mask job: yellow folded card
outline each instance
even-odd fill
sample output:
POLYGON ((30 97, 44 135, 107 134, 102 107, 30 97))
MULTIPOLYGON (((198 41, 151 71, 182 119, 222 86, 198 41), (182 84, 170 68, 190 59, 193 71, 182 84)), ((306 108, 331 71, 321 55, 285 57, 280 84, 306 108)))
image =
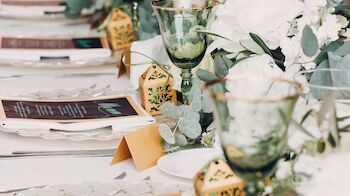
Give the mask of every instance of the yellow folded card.
POLYGON ((157 124, 153 124, 151 125, 128 134, 124 136, 120 142, 112 161, 110 165, 113 165, 129 158, 133 159, 136 169, 140 171, 144 170, 156 165, 158 159, 165 154, 162 147, 162 142, 161 137, 159 133, 159 129, 157 124))

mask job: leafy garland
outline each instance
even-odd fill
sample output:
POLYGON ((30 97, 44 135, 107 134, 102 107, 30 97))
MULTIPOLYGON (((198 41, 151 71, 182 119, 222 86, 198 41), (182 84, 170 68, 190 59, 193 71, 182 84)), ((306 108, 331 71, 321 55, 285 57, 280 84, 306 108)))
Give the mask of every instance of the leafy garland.
MULTIPOLYGON (((70 19, 76 19, 80 17, 83 9, 90 9, 94 10, 94 14, 89 18, 93 28, 97 27, 101 25, 106 25, 108 22, 108 16, 113 8, 119 8, 130 16, 132 17, 132 6, 133 1, 129 0, 68 0, 67 5, 65 11, 65 16, 70 19)), ((139 26, 138 37, 140 40, 144 40, 149 39, 159 34, 159 30, 156 18, 153 15, 153 10, 151 6, 150 0, 135 0, 139 5, 139 26)), ((100 28, 103 29, 103 27, 100 28)))

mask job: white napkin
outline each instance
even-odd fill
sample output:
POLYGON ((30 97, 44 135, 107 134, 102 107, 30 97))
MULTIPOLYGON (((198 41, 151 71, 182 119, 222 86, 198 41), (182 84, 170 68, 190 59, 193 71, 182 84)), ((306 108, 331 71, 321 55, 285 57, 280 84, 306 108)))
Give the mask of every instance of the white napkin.
MULTIPOLYGON (((169 58, 163 44, 162 39, 160 35, 159 35, 151 39, 143 41, 137 41, 133 43, 131 47, 131 51, 138 52, 150 57, 159 62, 168 65, 172 67, 170 71, 174 77, 179 76, 179 69, 175 67, 169 58)), ((134 90, 140 87, 138 82, 139 78, 147 69, 150 65, 150 63, 144 63, 146 64, 131 66, 130 69, 130 82, 134 90)), ((139 54, 131 53, 131 64, 138 64, 146 62, 151 62, 150 59, 139 54)), ((180 86, 176 83, 182 80, 175 78, 175 87, 180 86)))
POLYGON ((55 20, 54 22, 50 22, 47 20, 31 20, 29 19, 25 20, 11 19, 7 19, 0 18, 0 36, 5 37, 34 37, 32 38, 41 37, 98 37, 102 37, 107 36, 102 32, 99 33, 95 30, 91 30, 91 25, 82 19, 78 20, 55 20))

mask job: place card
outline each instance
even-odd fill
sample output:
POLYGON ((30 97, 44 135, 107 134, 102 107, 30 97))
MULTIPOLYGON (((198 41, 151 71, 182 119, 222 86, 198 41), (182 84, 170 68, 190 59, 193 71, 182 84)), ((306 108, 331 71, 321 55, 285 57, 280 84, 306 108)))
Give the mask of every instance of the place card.
POLYGON ((124 135, 120 142, 113 159, 110 165, 113 165, 125 160, 131 158, 133 159, 135 166, 138 171, 142 171, 156 165, 158 159, 165 154, 162 147, 162 142, 161 137, 159 133, 159 129, 157 124, 153 124, 138 130, 134 132, 124 135))
POLYGON ((111 51, 108 44, 108 40, 104 37, 94 37, 72 38, 28 38, 6 37, 0 37, 0 58, 6 59, 27 60, 36 60, 38 61, 47 58, 68 58, 71 60, 94 59, 95 58, 106 58, 111 56, 111 51))

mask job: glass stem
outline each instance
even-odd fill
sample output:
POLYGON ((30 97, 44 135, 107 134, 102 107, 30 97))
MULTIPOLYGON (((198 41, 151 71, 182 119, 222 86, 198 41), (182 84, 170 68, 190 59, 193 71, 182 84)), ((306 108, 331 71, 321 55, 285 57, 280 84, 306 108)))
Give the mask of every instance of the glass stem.
POLYGON ((139 28, 139 3, 135 1, 133 1, 132 10, 132 21, 134 29, 135 35, 135 39, 138 40, 139 38, 138 34, 139 28))
POLYGON ((192 85, 191 79, 192 77, 191 69, 182 69, 181 78, 182 76, 181 90, 183 98, 184 105, 185 104, 189 104, 189 102, 188 98, 192 85))
POLYGON ((259 186, 258 185, 258 181, 245 181, 245 185, 244 189, 245 193, 246 196, 258 196, 261 191, 259 186))

